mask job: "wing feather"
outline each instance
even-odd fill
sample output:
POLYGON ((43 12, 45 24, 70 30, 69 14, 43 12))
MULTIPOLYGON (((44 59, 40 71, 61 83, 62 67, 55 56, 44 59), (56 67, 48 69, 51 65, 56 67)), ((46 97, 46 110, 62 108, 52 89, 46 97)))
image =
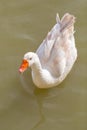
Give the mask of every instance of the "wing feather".
POLYGON ((66 64, 67 64, 67 58, 69 54, 70 56, 70 49, 71 51, 70 46, 71 46, 70 43, 70 39, 72 43, 73 35, 73 33, 75 18, 74 16, 69 14, 70 13, 66 13, 60 21, 60 19, 58 14, 57 13, 56 20, 57 22, 48 34, 47 33, 46 39, 45 39, 37 50, 36 52, 39 57, 42 67, 49 70, 50 71, 52 75, 57 77, 61 75, 64 72, 66 64), (72 37, 71 39, 69 38, 72 37))

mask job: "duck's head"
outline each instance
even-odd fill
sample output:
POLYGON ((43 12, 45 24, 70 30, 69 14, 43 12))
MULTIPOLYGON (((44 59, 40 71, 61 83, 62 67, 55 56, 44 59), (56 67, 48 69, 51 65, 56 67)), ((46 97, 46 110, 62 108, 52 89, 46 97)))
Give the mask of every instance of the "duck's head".
POLYGON ((20 74, 21 73, 25 71, 28 67, 30 67, 34 64, 38 62, 38 57, 36 53, 31 52, 27 52, 24 56, 22 63, 19 69, 20 74))

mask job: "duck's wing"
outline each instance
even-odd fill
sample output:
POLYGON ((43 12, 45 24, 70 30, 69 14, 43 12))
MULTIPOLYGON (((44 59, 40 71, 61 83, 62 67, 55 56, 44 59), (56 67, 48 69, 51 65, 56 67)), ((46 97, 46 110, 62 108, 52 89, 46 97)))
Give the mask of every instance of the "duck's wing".
POLYGON ((48 34, 46 38, 42 43, 36 52, 40 59, 40 60, 42 67, 48 69, 51 73, 52 75, 57 77, 61 75, 64 71, 66 64, 67 57, 71 54, 69 54, 70 50, 70 39, 72 43, 72 39, 74 39, 70 37, 73 37, 73 33, 75 18, 74 16, 67 13, 66 13, 60 21, 60 19, 58 15, 56 17, 57 23, 48 34))
POLYGON ((49 31, 46 37, 43 41, 39 47, 36 52, 39 57, 40 60, 43 67, 46 63, 47 63, 51 53, 51 51, 55 42, 55 41, 59 34, 60 28, 60 21, 58 13, 56 17, 57 24, 55 25, 54 26, 51 30, 50 33, 49 31))

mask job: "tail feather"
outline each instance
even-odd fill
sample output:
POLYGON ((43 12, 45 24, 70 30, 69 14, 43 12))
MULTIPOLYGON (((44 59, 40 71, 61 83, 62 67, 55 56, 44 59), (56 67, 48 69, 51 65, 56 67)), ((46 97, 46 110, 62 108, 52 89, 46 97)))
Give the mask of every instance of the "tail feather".
POLYGON ((69 14, 70 13, 66 13, 61 20, 61 23, 60 32, 64 32, 67 28, 69 31, 75 32, 72 30, 74 29, 75 17, 74 16, 69 14))
POLYGON ((58 12, 56 15, 56 22, 60 24, 60 18, 58 12))

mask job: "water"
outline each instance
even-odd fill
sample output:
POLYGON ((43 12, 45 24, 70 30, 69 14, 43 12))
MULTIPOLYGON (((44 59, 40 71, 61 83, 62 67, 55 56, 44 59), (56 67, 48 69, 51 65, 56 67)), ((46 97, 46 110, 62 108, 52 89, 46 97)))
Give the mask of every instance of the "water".
POLYGON ((87 130, 87 57, 87 43, 86 45, 87 38, 86 34, 87 34, 86 26, 87 16, 87 0, 78 0, 74 1, 70 0, 40 0, 11 0, 5 1, 7 0, 1 0, 0 3, 0 130, 49 130, 47 129, 54 130, 83 130, 87 130), (69 75, 64 81, 64 82, 57 87, 45 90, 41 90, 35 87, 31 80, 30 69, 26 72, 20 77, 18 70, 24 53, 28 51, 35 51, 45 37, 47 33, 55 23, 55 17, 57 12, 62 16, 65 12, 69 12, 73 14, 77 17, 75 26, 76 32, 75 36, 76 38, 76 44, 78 51, 78 59, 69 75))

